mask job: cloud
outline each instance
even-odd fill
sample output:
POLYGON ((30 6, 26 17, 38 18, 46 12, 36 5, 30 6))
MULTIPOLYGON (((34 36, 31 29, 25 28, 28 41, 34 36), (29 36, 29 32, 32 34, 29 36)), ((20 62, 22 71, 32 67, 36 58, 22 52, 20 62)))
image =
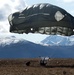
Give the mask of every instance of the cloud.
POLYGON ((5 20, 5 16, 3 14, 4 12, 0 10, 1 14, 0 12, 0 21, 1 21, 5 20))
POLYGON ((4 32, 9 32, 9 28, 8 17, 11 13, 17 12, 17 11, 25 9, 25 8, 27 4, 26 5, 25 0, 0 0, 0 32, 4 31, 2 32, 6 31, 4 32))
POLYGON ((6 20, 7 19, 6 15, 7 17, 9 13, 10 10, 11 12, 11 9, 9 5, 7 4, 6 4, 1 8, 0 9, 0 21, 6 20))
POLYGON ((26 5, 26 4, 24 0, 19 0, 19 4, 20 3, 17 7, 18 11, 19 10, 25 9, 26 5))

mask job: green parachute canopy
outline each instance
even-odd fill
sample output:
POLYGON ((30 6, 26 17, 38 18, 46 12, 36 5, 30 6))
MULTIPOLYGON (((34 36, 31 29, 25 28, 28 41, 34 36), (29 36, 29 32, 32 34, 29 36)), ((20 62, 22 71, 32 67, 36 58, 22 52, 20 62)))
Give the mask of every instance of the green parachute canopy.
POLYGON ((17 33, 30 33, 28 32, 37 33, 52 35, 55 35, 60 34, 58 35, 63 35, 67 36, 74 35, 74 17, 67 12, 63 9, 54 5, 53 5, 46 3, 40 3, 42 4, 37 4, 33 5, 30 7, 25 7, 27 8, 22 11, 23 12, 19 11, 21 12, 16 12, 12 14, 10 14, 8 18, 10 26, 10 32, 17 33))

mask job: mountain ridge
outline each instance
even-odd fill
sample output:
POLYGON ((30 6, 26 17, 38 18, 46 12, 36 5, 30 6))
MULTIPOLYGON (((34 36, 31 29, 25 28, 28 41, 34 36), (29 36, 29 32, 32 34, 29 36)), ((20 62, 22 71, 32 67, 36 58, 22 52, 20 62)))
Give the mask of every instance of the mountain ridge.
POLYGON ((46 45, 50 45, 63 46, 70 46, 74 45, 74 37, 70 37, 62 36, 58 35, 60 36, 54 35, 55 36, 52 35, 45 38, 45 39, 41 41, 41 43, 46 45))
POLYGON ((60 45, 62 46, 57 45, 59 46, 55 45, 43 45, 34 43, 23 39, 15 36, 16 37, 12 36, 8 36, 10 37, 6 37, 0 38, 0 39, 4 39, 4 43, 3 41, 1 45, 0 43, 0 58, 3 59, 10 59, 25 58, 38 58, 40 56, 44 57, 57 58, 74 58, 74 46, 73 45, 69 46, 65 45, 67 46, 62 45, 64 46, 60 45))

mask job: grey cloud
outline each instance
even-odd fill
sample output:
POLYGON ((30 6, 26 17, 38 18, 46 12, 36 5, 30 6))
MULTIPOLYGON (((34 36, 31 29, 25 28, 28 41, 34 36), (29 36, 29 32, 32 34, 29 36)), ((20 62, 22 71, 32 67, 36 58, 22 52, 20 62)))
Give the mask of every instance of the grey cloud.
POLYGON ((3 10, 0 10, 0 21, 6 20, 5 19, 4 13, 5 14, 3 10))
POLYGON ((10 9, 11 9, 9 4, 5 4, 4 6, 7 10, 10 9))
MULTIPOLYGON (((9 4, 7 2, 0 10, 0 21, 5 21, 7 19, 6 14, 8 16, 11 11, 13 10, 9 4)), ((26 7, 25 2, 25 0, 19 0, 19 2, 17 6, 15 6, 16 11, 17 10, 21 10, 25 8, 26 7)), ((15 0, 10 0, 13 2, 15 2, 15 0)))
POLYGON ((12 11, 11 10, 10 6, 7 4, 5 4, 0 10, 0 21, 3 21, 7 19, 6 14, 7 16, 8 12, 12 11))
POLYGON ((10 0, 13 2, 15 2, 15 0, 10 0))
POLYGON ((15 9, 20 10, 24 9, 26 7, 25 0, 19 0, 19 5, 15 7, 15 9))

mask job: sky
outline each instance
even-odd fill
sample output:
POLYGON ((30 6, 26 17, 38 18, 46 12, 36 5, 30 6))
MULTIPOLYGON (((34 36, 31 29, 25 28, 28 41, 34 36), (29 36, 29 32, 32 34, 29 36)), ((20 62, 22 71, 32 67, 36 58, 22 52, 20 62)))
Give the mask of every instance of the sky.
MULTIPOLYGON (((15 11, 20 11, 24 10, 27 6, 30 6, 34 4, 43 3, 49 3, 60 7, 64 9, 70 13, 70 14, 74 16, 74 0, 0 0, 0 34, 8 34, 9 35, 10 34, 9 29, 10 26, 8 20, 8 16, 12 13, 17 12, 15 11)), ((46 36, 47 35, 33 34, 29 33, 31 34, 21 34, 21 37, 23 36, 25 39, 29 40, 33 40, 34 42, 35 39, 39 39, 37 41, 45 38, 46 36)), ((20 34, 19 34, 17 34, 19 38, 20 34)), ((12 33, 11 35, 13 35, 12 33)))
POLYGON ((74 6, 74 0, 26 0, 27 5, 30 5, 40 3, 48 3, 61 7, 70 13, 70 14, 74 15, 74 8, 73 10, 74 6))

